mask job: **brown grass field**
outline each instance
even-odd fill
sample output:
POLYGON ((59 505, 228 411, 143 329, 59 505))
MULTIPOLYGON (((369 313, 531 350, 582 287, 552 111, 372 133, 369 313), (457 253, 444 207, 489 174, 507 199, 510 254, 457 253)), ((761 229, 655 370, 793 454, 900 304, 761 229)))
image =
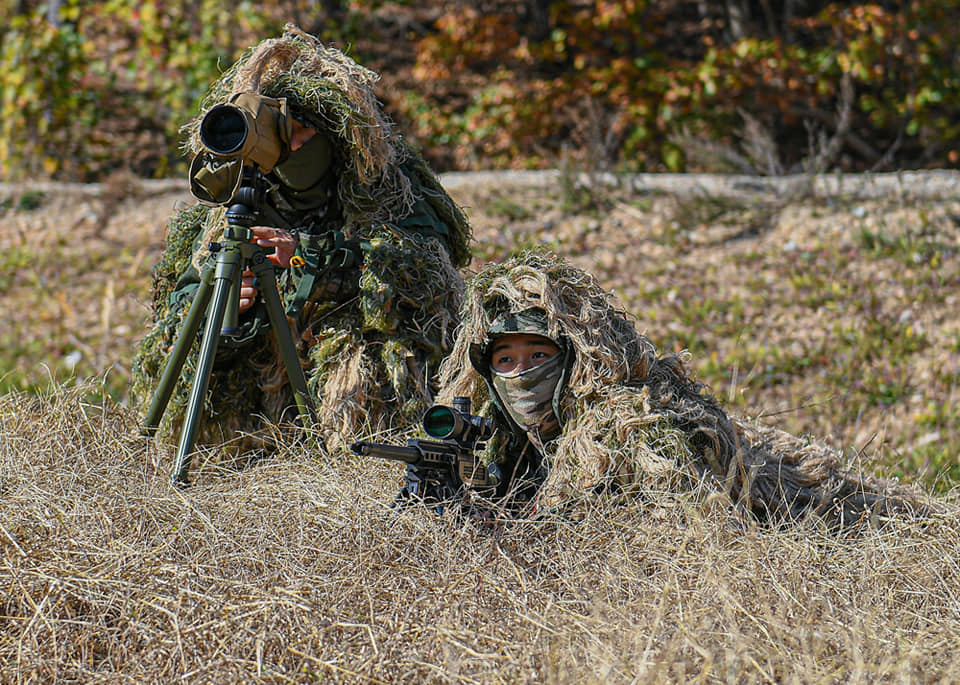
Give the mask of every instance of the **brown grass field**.
POLYGON ((474 221, 477 263, 541 242, 592 271, 620 297, 661 350, 689 349, 692 367, 733 412, 823 439, 867 472, 920 485, 946 504, 947 514, 848 535, 829 533, 814 520, 776 530, 745 525, 719 497, 694 499, 675 493, 653 493, 643 502, 619 507, 598 503, 577 521, 461 522, 420 509, 390 509, 401 467, 318 450, 309 432, 271 458, 239 470, 219 466, 216 449, 198 455, 188 490, 169 486, 174 449, 140 437, 140 416, 126 404, 130 358, 147 320, 151 267, 161 252, 165 217, 187 195, 176 184, 146 185, 118 177, 100 187, 0 187, 0 588, 0 683, 259 683, 316 682, 385 683, 960 683, 960 534, 956 515, 960 414, 960 181, 951 177, 939 191, 919 194, 903 183, 882 193, 751 190, 716 194, 686 183, 674 190, 572 185, 563 174, 540 183, 466 182, 449 186, 474 221))

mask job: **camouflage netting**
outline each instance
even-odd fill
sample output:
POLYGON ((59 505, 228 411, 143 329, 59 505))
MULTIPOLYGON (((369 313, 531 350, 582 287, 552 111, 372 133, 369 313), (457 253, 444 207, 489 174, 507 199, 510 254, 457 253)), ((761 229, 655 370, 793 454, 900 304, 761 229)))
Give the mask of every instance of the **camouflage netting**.
MULTIPOLYGON (((290 25, 283 36, 255 45, 212 86, 202 111, 235 93, 256 90, 267 96, 287 98, 292 114, 330 135, 339 169, 335 189, 344 222, 336 228, 363 251, 364 265, 359 272, 359 293, 346 300, 314 294, 290 322, 318 409, 321 431, 338 441, 415 421, 432 400, 434 372, 452 343, 464 283, 456 268, 469 262, 470 227, 467 218, 446 192, 420 155, 397 134, 377 103, 373 90, 377 75, 290 25)), ((231 444, 236 452, 260 447, 272 424, 288 419, 292 398, 271 332, 265 330, 228 365, 215 365, 197 444, 231 444)), ((193 205, 179 209, 169 221, 165 251, 154 271, 154 326, 140 344, 134 362, 133 395, 144 408, 151 398, 190 301, 172 297, 182 274, 205 263, 208 242, 219 235, 225 224, 225 208, 193 205)), ((188 359, 160 427, 166 439, 179 432, 199 349, 197 344, 188 359)), ((278 285, 286 307, 296 296, 297 278, 287 270, 278 273, 278 285)), ((201 148, 196 134, 202 115, 184 127, 192 154, 201 148)), ((347 275, 333 273, 322 276, 328 282, 347 275)))
MULTIPOLYGON (((380 404, 382 399, 396 397, 389 407, 398 411, 402 424, 417 422, 433 394, 430 382, 444 355, 451 348, 463 283, 436 240, 405 236, 384 228, 369 235, 371 249, 367 252, 360 282, 360 295, 355 306, 335 308, 328 312, 319 307, 307 313, 312 323, 308 331, 312 369, 308 385, 318 398, 337 398, 337 402, 325 402, 320 411, 321 424, 332 427, 347 437, 361 431, 355 418, 365 415, 364 407, 380 404)), ((380 428, 391 423, 389 415, 381 415, 374 426, 380 428)))
POLYGON ((487 266, 469 282, 462 314, 463 323, 452 353, 441 369, 442 402, 464 394, 490 413, 490 390, 468 359, 470 345, 484 343, 488 327, 499 314, 539 307, 546 310, 549 336, 566 342, 573 350, 568 382, 560 400, 562 435, 545 446, 549 473, 537 496, 539 509, 557 507, 601 490, 628 493, 682 489, 727 493, 740 511, 764 520, 796 519, 813 510, 832 523, 851 523, 869 515, 884 516, 892 510, 919 507, 918 495, 904 488, 843 471, 839 455, 828 447, 769 428, 729 418, 706 387, 692 379, 680 355, 659 355, 651 340, 637 332, 634 321, 590 275, 547 252, 528 252, 504 262, 487 266))

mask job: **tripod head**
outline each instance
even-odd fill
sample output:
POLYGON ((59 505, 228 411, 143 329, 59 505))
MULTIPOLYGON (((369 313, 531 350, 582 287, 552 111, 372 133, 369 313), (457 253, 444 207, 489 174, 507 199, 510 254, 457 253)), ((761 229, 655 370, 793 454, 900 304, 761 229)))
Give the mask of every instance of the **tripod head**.
MULTIPOLYGON (((223 236, 223 241, 238 241, 249 244, 253 237, 253 233, 249 228, 260 223, 260 209, 264 205, 266 192, 265 181, 260 173, 249 167, 244 167, 242 181, 232 196, 225 216, 227 224, 223 236)), ((208 246, 211 255, 219 252, 223 246, 221 242, 213 241, 208 246)))
POLYGON ((225 338, 232 339, 240 335, 239 308, 242 273, 247 267, 259 275, 269 264, 263 248, 252 242, 254 234, 250 227, 260 224, 260 209, 265 202, 266 186, 263 176, 253 168, 243 167, 243 182, 233 195, 225 216, 227 224, 220 240, 209 243, 210 259, 218 265, 218 272, 226 262, 231 262, 231 286, 220 335, 225 338))
POLYGON ((238 226, 249 227, 257 224, 260 217, 260 211, 265 202, 266 190, 266 183, 263 175, 250 166, 244 166, 240 184, 231 198, 226 214, 227 226, 238 226))

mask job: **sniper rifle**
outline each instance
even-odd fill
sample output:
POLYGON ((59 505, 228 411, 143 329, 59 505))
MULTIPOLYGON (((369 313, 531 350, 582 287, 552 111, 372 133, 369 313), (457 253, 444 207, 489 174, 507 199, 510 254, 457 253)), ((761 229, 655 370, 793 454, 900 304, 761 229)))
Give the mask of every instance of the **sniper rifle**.
POLYGON ((406 446, 360 441, 350 447, 356 454, 403 462, 414 467, 419 477, 427 481, 459 483, 475 489, 495 488, 501 484, 502 478, 498 465, 494 463, 485 466, 477 459, 477 454, 495 431, 492 419, 471 415, 470 399, 466 397, 455 397, 452 407, 436 404, 425 412, 422 422, 423 427, 427 434, 435 439, 408 439, 406 446))

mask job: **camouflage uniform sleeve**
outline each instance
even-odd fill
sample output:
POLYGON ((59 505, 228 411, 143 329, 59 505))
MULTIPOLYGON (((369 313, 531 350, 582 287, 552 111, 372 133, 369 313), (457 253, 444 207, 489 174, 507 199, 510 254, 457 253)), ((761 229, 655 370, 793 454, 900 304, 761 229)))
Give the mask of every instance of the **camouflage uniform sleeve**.
MULTIPOLYGON (((192 242, 187 260, 181 254, 176 261, 181 270, 174 283, 170 275, 165 276, 168 283, 173 282, 173 286, 169 290, 164 303, 155 303, 155 307, 164 307, 179 319, 185 315, 192 302, 201 282, 201 274, 194 264, 192 257, 202 245, 203 233, 198 224, 189 229, 197 232, 192 242)), ((269 319, 265 306, 258 300, 254 306, 240 315, 238 324, 239 332, 229 338, 224 338, 219 345, 217 355, 217 363, 221 363, 231 358, 233 351, 244 348, 262 332, 269 328, 269 319)), ((160 297, 159 292, 154 297, 160 297)))
POLYGON ((169 312, 178 310, 177 305, 182 303, 197 286, 199 282, 199 274, 192 265, 192 259, 208 208, 200 205, 194 205, 178 211, 169 219, 166 243, 161 258, 153 270, 153 290, 152 295, 155 321, 165 318, 169 312))
POLYGON ((542 455, 526 436, 516 434, 510 430, 505 421, 497 420, 498 428, 488 443, 482 459, 487 463, 496 463, 501 474, 502 481, 496 492, 496 498, 502 498, 509 495, 515 502, 525 502, 533 498, 544 479, 542 455))
POLYGON ((152 397, 168 356, 170 348, 178 334, 183 310, 173 303, 185 301, 176 297, 180 288, 184 288, 184 298, 190 286, 180 281, 190 269, 194 244, 209 209, 201 205, 192 205, 175 212, 168 221, 167 232, 163 253, 152 271, 152 314, 153 324, 138 345, 131 364, 132 379, 131 396, 134 402, 145 407, 152 397))

